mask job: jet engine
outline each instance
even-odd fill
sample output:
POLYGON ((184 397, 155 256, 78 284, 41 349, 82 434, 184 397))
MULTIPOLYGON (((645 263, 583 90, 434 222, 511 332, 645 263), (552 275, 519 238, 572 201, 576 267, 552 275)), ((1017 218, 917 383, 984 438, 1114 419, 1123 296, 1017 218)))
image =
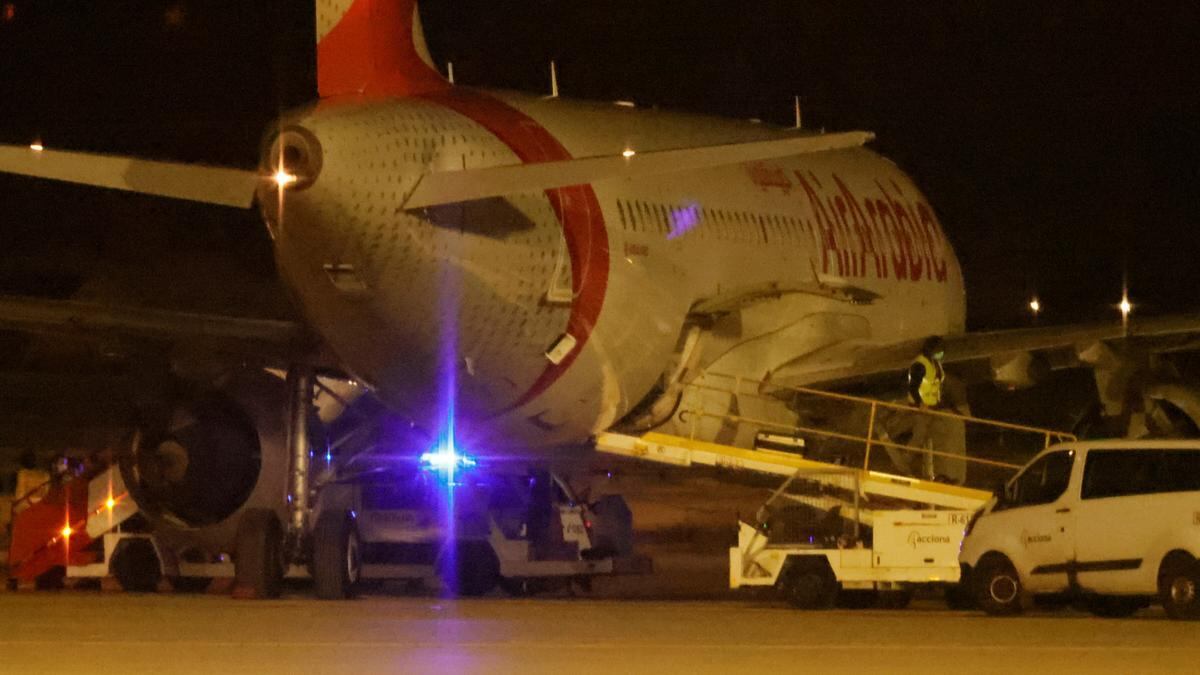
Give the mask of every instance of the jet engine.
POLYGON ((268 373, 259 371, 238 373, 218 387, 185 399, 160 419, 142 425, 118 460, 123 480, 142 512, 153 522, 156 534, 164 541, 208 550, 212 553, 231 551, 240 514, 247 507, 273 508, 284 518, 288 457, 286 448, 287 390, 283 380, 268 373))

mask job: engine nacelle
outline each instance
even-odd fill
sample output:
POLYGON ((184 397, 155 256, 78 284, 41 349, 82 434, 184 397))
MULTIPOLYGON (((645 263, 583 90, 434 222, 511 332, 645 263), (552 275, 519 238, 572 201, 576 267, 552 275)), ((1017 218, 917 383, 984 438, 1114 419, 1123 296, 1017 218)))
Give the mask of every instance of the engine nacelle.
POLYGON ((178 405, 166 422, 146 425, 136 433, 132 443, 118 459, 124 482, 143 513, 152 520, 159 539, 178 546, 196 546, 214 553, 231 551, 240 514, 246 508, 270 508, 285 516, 288 457, 286 447, 287 391, 283 379, 258 371, 237 374, 221 387, 178 405))
POLYGON ((1049 362, 1044 358, 1029 352, 1018 352, 994 356, 990 360, 990 368, 993 381, 997 386, 1010 390, 1018 390, 1030 388, 1044 381, 1049 375, 1051 370, 1049 362))

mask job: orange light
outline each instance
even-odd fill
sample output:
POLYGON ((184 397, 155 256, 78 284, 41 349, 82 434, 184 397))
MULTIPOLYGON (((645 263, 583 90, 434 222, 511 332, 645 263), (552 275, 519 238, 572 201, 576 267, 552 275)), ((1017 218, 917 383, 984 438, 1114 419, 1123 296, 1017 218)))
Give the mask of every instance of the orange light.
POLYGON ((628 148, 622 152, 622 156, 628 159, 636 155, 637 154, 635 150, 628 148))
POLYGON ((116 504, 116 500, 110 497, 107 500, 105 505, 108 510, 112 510, 116 504))
POLYGON ((35 142, 29 145, 31 150, 36 152, 40 152, 44 150, 44 146, 39 142, 35 142))
POLYGON ((296 175, 288 172, 282 168, 281 168, 271 177, 281 190, 297 182, 298 178, 296 175))
POLYGON ((68 525, 61 530, 60 534, 65 538, 69 538, 74 530, 68 525))

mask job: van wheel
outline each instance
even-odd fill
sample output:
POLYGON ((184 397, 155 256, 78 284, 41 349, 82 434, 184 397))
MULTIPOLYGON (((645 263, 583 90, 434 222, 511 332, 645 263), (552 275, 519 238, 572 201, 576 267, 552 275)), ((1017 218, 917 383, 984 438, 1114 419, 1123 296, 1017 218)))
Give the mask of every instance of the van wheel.
POLYGON ((332 511, 321 514, 313 531, 313 552, 312 569, 316 596, 321 599, 347 599, 356 595, 361 577, 362 561, 360 542, 354 520, 349 513, 332 511))
POLYGON ((793 606, 800 609, 825 609, 833 606, 838 594, 838 584, 825 559, 805 556, 788 561, 777 583, 780 595, 793 606))
POLYGON ((1022 611, 1021 598, 1022 588, 1018 574, 1009 561, 1002 557, 992 557, 983 559, 971 576, 975 587, 976 604, 987 613, 996 616, 1016 615, 1022 611))
POLYGON ((1159 596, 1168 617, 1178 620, 1200 620, 1200 564, 1193 560, 1189 561, 1178 559, 1165 565, 1159 576, 1159 596))
POLYGON ((1141 599, 1109 596, 1099 596, 1088 599, 1085 604, 1088 611, 1094 615, 1107 618, 1125 618, 1130 616, 1146 605, 1141 599))

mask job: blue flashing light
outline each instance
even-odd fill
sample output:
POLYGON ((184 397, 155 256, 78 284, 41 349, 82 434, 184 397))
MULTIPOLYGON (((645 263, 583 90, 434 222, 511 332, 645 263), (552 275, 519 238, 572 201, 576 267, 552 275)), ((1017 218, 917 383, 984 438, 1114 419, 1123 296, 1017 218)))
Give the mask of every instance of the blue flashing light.
POLYGON ((444 449, 423 453, 420 457, 421 466, 428 470, 453 471, 457 469, 474 467, 477 463, 474 459, 466 455, 457 453, 454 449, 444 449))

